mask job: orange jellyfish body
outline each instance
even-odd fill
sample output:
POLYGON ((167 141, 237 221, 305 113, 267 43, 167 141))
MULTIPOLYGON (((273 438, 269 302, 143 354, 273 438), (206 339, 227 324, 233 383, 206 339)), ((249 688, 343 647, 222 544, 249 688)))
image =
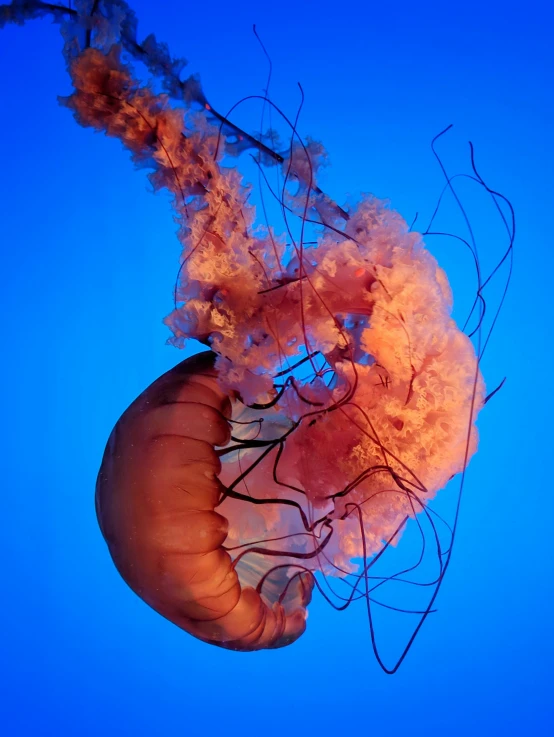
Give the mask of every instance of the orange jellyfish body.
POLYGON ((133 591, 168 620, 200 639, 229 649, 246 650, 281 647, 295 641, 305 631, 306 607, 311 597, 313 581, 309 575, 297 576, 285 592, 273 589, 273 596, 241 583, 230 556, 223 546, 227 536, 228 520, 215 511, 224 488, 218 477, 222 466, 214 447, 225 445, 230 440, 230 399, 218 386, 213 352, 205 352, 184 361, 158 379, 135 400, 118 421, 108 441, 97 481, 96 504, 99 523, 117 569, 133 591))

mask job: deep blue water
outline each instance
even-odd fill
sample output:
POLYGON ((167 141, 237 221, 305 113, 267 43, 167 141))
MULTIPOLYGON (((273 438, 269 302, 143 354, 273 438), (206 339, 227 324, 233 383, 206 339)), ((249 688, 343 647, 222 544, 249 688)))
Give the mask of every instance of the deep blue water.
MULTIPOLYGON (((491 390, 507 375, 506 385, 479 417, 480 447, 468 470, 456 547, 437 606, 399 672, 390 678, 374 662, 363 607, 337 614, 315 597, 306 634, 294 646, 273 652, 238 654, 203 645, 156 615, 127 588, 114 569, 96 524, 93 500, 95 477, 108 433, 123 410, 146 385, 184 357, 165 343, 168 333, 160 319, 169 312, 179 249, 167 198, 150 194, 144 172, 136 172, 119 143, 79 127, 55 97, 70 93, 58 29, 47 21, 0 30, 0 138, 2 145, 0 216, 3 421, 2 650, 0 733, 13 737, 53 735, 59 737, 234 736, 407 734, 431 736, 548 735, 554 732, 552 493, 552 280, 553 62, 547 3, 463 3, 445 9, 439 3, 293 2, 188 3, 136 1, 142 35, 153 31, 200 73, 210 101, 223 112, 244 95, 259 94, 266 83, 266 63, 251 29, 254 22, 273 60, 272 98, 292 116, 299 102, 298 80, 306 93, 299 131, 324 141, 332 162, 322 186, 340 202, 362 191, 388 198, 407 219, 430 217, 443 181, 428 143, 450 122, 455 125, 440 149, 451 172, 469 169, 467 140, 474 142, 480 171, 490 185, 510 197, 518 217, 512 287, 481 367, 491 390)), ((449 274, 455 293, 455 316, 461 316, 475 292, 468 255, 450 243, 429 244, 449 274)), ((466 195, 486 271, 506 243, 490 208, 469 189, 466 195)), ((245 107, 239 114, 241 123, 255 130, 260 111, 245 107)))

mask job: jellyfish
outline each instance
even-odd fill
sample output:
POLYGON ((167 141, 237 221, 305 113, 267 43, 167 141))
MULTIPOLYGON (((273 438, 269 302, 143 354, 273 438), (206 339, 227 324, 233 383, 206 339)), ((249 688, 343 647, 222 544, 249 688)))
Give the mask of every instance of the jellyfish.
MULTIPOLYGON (((98 522, 117 570, 133 591, 161 615, 200 640, 229 650, 248 651, 288 646, 305 632, 308 607, 315 589, 340 610, 361 599, 366 602, 375 654, 386 672, 395 672, 429 613, 448 566, 452 545, 442 546, 430 502, 452 477, 463 473, 477 447, 476 417, 488 398, 479 366, 481 354, 452 318, 452 295, 448 279, 418 233, 386 202, 367 194, 346 210, 321 191, 317 179, 326 154, 320 142, 300 139, 296 127, 265 94, 258 99, 289 127, 290 141, 278 150, 273 133, 255 138, 210 106, 197 78, 180 79, 185 62, 171 57, 166 46, 151 36, 138 43, 136 16, 123 0, 80 0, 71 7, 17 0, 1 9, 4 23, 49 14, 60 23, 74 92, 63 101, 80 124, 120 139, 139 168, 147 168, 154 189, 170 191, 182 250, 172 310, 165 320, 177 348, 194 339, 203 346, 202 352, 182 362, 152 383, 126 410, 109 436, 95 491, 98 522), (380 598, 387 583, 408 584, 419 560, 393 575, 374 575, 374 568, 386 552, 397 547, 410 520, 419 527, 424 518, 430 527, 439 562, 430 597, 423 609, 402 610, 418 618, 408 644, 392 669, 384 664, 375 645, 371 606, 390 607, 380 598), (276 167, 279 186, 266 185, 281 210, 283 230, 258 222, 249 187, 231 160, 252 149, 258 170, 276 167), (155 80, 141 83, 133 64, 144 64, 155 80)), ((478 290, 472 314, 481 330, 486 280, 478 273, 478 290)), ((497 207, 504 199, 486 185, 473 165, 472 179, 488 193, 497 207)), ((502 216, 511 240, 503 261, 511 254, 514 227, 502 216)), ((455 192, 450 176, 444 188, 455 192)))

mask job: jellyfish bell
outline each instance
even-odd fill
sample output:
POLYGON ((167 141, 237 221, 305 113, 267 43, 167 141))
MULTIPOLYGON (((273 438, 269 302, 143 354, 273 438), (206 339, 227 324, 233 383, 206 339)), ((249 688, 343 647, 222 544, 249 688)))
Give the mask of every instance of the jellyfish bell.
POLYGON ((202 640, 233 650, 249 650, 281 647, 295 641, 305 630, 306 607, 311 597, 313 582, 309 575, 296 575, 294 579, 282 574, 264 586, 262 595, 257 591, 253 580, 242 581, 224 547, 230 521, 215 510, 225 490, 219 478, 221 464, 216 449, 229 443, 231 402, 219 386, 214 368, 215 354, 206 352, 187 359, 158 379, 135 400, 118 421, 109 439, 99 472, 96 490, 96 507, 99 524, 117 569, 132 590, 154 609, 178 626, 202 640))

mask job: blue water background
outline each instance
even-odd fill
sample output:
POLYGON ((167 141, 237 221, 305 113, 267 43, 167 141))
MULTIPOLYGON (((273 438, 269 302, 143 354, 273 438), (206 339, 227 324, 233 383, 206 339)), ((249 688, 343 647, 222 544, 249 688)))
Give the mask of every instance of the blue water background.
MULTIPOLYGON (((189 3, 136 1, 142 35, 153 31, 200 73, 209 99, 222 112, 244 95, 259 94, 266 83, 266 61, 250 28, 255 22, 274 63, 272 98, 293 117, 299 102, 298 81, 306 92, 299 130, 323 141, 332 161, 321 186, 341 203, 363 190, 386 198, 409 219, 430 217, 443 181, 428 143, 448 123, 456 124, 440 149, 451 172, 468 169, 468 139, 475 144, 481 175, 514 202, 518 227, 513 285, 482 366, 490 390, 506 375, 506 385, 479 417, 480 450, 469 466, 455 553, 437 605, 401 670, 393 678, 383 674, 374 661, 362 606, 338 615, 315 597, 306 635, 292 647, 273 652, 237 654, 204 645, 157 616, 123 584, 112 565, 95 520, 93 498, 95 477, 107 436, 122 411, 146 385, 185 356, 164 343, 169 334, 160 321, 170 310, 179 249, 167 197, 151 195, 144 172, 136 172, 120 143, 79 127, 55 98, 70 91, 57 27, 43 21, 0 31, 0 135, 2 154, 0 179, 2 455, 2 669, 0 673, 1 733, 9 736, 132 737, 251 737, 406 734, 427 736, 553 735, 553 548, 552 435, 553 127, 551 20, 546 3, 442 3, 292 2, 189 3)), ((445 243, 430 244, 452 279, 458 318, 473 298, 475 281, 466 251, 445 243)), ((507 243, 490 206, 467 190, 484 265, 490 267, 507 243)), ((255 130, 260 110, 252 106, 239 111, 240 122, 255 130)))

